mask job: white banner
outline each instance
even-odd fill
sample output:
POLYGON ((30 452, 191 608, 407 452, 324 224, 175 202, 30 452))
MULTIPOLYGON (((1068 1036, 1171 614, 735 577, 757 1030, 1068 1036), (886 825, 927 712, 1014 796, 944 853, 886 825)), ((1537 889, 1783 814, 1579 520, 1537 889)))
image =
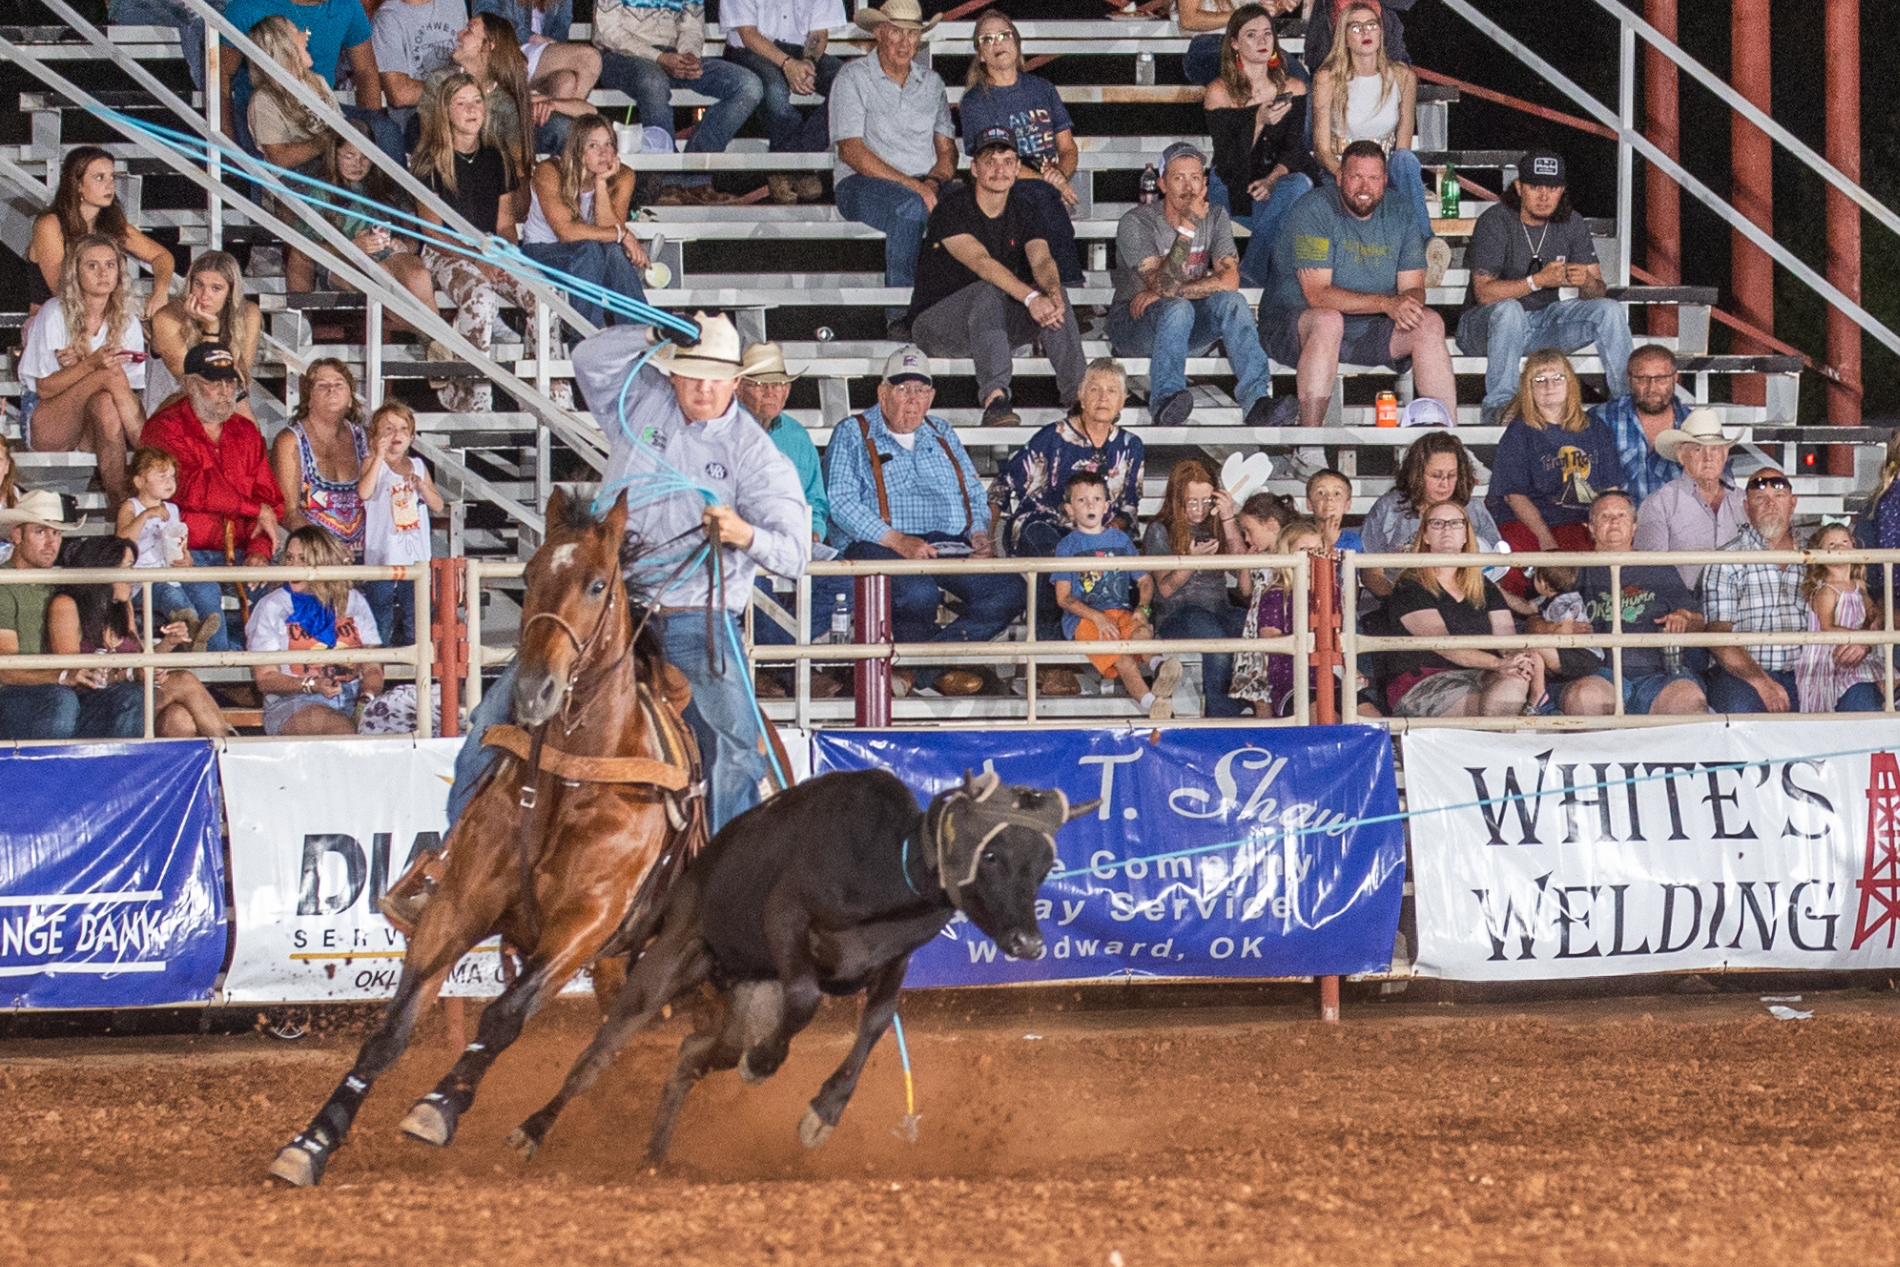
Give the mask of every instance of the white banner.
MULTIPOLYGON (((406 942, 378 911, 375 902, 406 869, 415 850, 439 844, 446 828, 445 807, 461 739, 400 739, 338 743, 298 741, 231 746, 219 757, 230 840, 235 948, 223 991, 227 1002, 284 1003, 387 999, 394 993, 406 942)), ((503 988, 497 941, 493 939, 458 962, 442 992, 446 996, 489 997, 503 988)))
POLYGON ((1842 723, 1717 723, 1591 733, 1500 734, 1436 729, 1408 733, 1402 740, 1422 974, 1469 980, 1564 978, 1723 968, 1867 969, 1900 966, 1900 723, 1857 719, 1842 723))

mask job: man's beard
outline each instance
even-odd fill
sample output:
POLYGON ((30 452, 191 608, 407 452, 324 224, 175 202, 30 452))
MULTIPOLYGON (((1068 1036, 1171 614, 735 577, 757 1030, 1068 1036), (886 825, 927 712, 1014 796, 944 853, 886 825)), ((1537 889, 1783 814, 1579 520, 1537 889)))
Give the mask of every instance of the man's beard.
POLYGON ((1367 196, 1363 198, 1347 197, 1347 204, 1356 216, 1363 218, 1369 216, 1379 203, 1379 198, 1375 196, 1367 196))

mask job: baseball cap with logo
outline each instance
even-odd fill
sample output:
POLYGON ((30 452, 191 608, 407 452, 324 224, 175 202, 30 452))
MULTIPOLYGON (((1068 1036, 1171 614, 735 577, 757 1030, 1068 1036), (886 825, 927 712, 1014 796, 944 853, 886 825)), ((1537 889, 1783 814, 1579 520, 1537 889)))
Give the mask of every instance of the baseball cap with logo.
POLYGON ((1554 187, 1563 187, 1568 185, 1564 158, 1552 149, 1531 149, 1520 158, 1518 166, 1518 180, 1524 184, 1554 187))
POLYGON ((222 343, 199 343, 190 349, 185 356, 183 368, 185 376, 197 376, 209 381, 241 382, 242 378, 230 349, 222 343))
POLYGON ((1166 148, 1162 153, 1159 171, 1164 177, 1170 164, 1177 158, 1193 158, 1205 172, 1208 164, 1205 154, 1198 147, 1187 141, 1177 141, 1166 148))
POLYGON ((974 158, 995 147, 1005 147, 1013 152, 1017 149, 1015 135, 1009 128, 1001 126, 992 126, 979 131, 971 153, 974 158))
POLYGON ((882 379, 884 383, 894 385, 911 381, 916 381, 934 385, 929 359, 921 349, 914 345, 907 345, 892 353, 887 362, 882 379))

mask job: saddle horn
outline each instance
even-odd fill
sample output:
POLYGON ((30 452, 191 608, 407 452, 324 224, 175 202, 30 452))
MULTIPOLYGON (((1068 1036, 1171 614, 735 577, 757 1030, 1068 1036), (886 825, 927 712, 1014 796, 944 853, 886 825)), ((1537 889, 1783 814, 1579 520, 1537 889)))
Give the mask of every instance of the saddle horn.
POLYGON ((1102 803, 1099 797, 1083 803, 1071 806, 1065 819, 1065 823, 1075 821, 1097 811, 1102 803))

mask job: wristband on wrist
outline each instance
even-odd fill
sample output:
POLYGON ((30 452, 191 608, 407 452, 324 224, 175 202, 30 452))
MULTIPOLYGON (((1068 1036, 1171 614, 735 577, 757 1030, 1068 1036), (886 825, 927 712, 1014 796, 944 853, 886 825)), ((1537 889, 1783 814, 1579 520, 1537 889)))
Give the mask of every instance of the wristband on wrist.
POLYGON ((1534 276, 1528 276, 1526 279, 1528 283, 1531 293, 1537 293, 1541 288, 1534 276))
POLYGON ((1042 292, 1032 289, 1021 301, 1026 308, 1035 300, 1042 297, 1042 292))

